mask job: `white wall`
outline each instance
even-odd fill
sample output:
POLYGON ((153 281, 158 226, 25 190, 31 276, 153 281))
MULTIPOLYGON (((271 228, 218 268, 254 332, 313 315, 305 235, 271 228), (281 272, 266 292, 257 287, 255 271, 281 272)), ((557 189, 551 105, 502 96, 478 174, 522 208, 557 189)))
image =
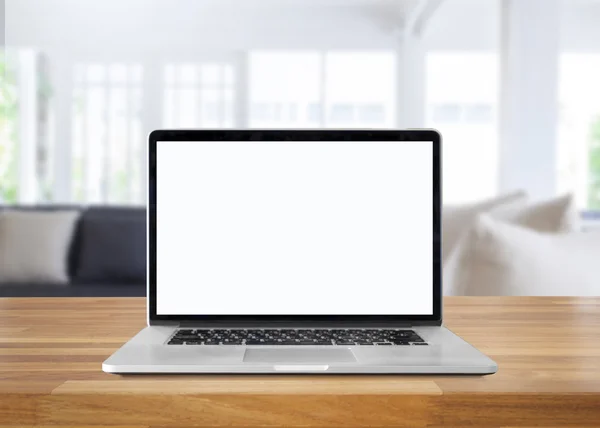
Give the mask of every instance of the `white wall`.
POLYGON ((576 52, 600 52, 600 0, 562 0, 560 13, 561 17, 561 46, 563 51, 576 52))
POLYGON ((428 50, 455 50, 464 51, 479 50, 492 51, 497 48, 499 31, 499 0, 445 0, 428 24, 425 34, 425 42, 428 50))
MULTIPOLYGON (((428 25, 425 40, 429 50, 496 50, 498 46, 500 8, 501 0, 446 0, 428 25)), ((600 0, 561 0, 561 47, 564 51, 579 52, 600 51, 600 0)), ((534 15, 528 19, 535 19, 534 15)))
MULTIPOLYGON (((196 52, 276 48, 294 49, 321 48, 339 48, 358 49, 395 47, 400 33, 398 26, 403 21, 402 1, 330 0, 281 1, 267 0, 118 0, 108 1, 53 0, 6 0, 6 45, 30 46, 48 50, 60 49, 81 57, 127 57, 147 55, 189 56, 196 52)), ((428 50, 492 50, 497 48, 498 8, 499 0, 445 0, 428 25, 425 40, 428 50)), ((600 0, 563 0, 562 15, 563 25, 562 48, 570 51, 600 50, 600 0)))
POLYGON ((191 0, 127 0, 94 2, 73 0, 7 0, 7 43, 19 45, 35 45, 45 49, 67 49, 79 56, 110 55, 114 56, 151 54, 168 56, 180 54, 191 56, 194 52, 236 50, 255 48, 365 48, 394 46, 395 34, 378 14, 387 17, 379 8, 356 5, 319 6, 311 2, 304 6, 292 3, 288 6, 255 6, 265 2, 223 1, 214 7, 215 2, 191 0))

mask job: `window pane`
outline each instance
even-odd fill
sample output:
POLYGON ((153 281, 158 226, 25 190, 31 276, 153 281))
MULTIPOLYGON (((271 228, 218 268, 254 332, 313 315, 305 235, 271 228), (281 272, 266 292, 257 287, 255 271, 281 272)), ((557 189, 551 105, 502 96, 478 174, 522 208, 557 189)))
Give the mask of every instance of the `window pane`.
POLYGON ((291 122, 295 122, 297 120, 298 114, 298 107, 296 104, 292 103, 291 103, 286 107, 288 108, 287 111, 288 117, 291 122))
POLYGON ((444 124, 458 123, 461 119, 461 106, 457 104, 441 104, 433 106, 432 119, 435 123, 444 124))
POLYGON ((102 65, 95 64, 87 66, 86 80, 90 83, 102 83, 106 78, 106 67, 102 65))
POLYGON ((202 125, 208 128, 213 128, 221 126, 224 114, 223 106, 224 107, 223 93, 221 90, 211 89, 205 89, 201 95, 202 102, 201 105, 201 121, 202 125))
POLYGON ((361 127, 392 127, 395 122, 394 118, 395 110, 395 59, 392 52, 332 52, 326 54, 325 86, 326 96, 327 126, 361 127))
POLYGON ((307 107, 307 122, 316 125, 320 123, 321 119, 322 111, 322 107, 320 104, 316 103, 310 103, 307 107))
POLYGON ((257 52, 250 55, 250 91, 251 99, 250 124, 254 127, 317 127, 321 126, 342 127, 392 127, 395 121, 395 58, 393 52, 329 52, 325 54, 316 52, 257 52))
POLYGON ((164 120, 164 124, 167 128, 176 127, 177 125, 177 107, 176 94, 174 89, 167 88, 165 91, 164 110, 163 108, 164 120))
POLYGON ((320 100, 321 80, 321 57, 319 53, 313 52, 275 52, 256 52, 250 54, 250 126, 255 127, 296 128, 317 126, 320 120, 320 114, 315 110, 319 104, 320 100))
POLYGON ((222 127, 227 128, 233 128, 235 123, 234 114, 234 110, 233 103, 231 102, 226 102, 225 104, 223 121, 222 126, 222 127))
POLYGON ((358 121, 362 123, 369 124, 374 124, 381 123, 385 121, 385 106, 382 104, 365 104, 358 106, 358 121))
POLYGON ((232 67, 225 67, 224 73, 225 85, 230 86, 231 86, 234 84, 234 80, 233 71, 232 67))
MULTIPOLYGON (((86 95, 82 87, 75 87, 72 102, 73 134, 71 160, 71 174, 72 196, 75 201, 84 201, 84 148, 86 133, 86 124, 84 119, 86 100, 86 95)), ((83 69, 82 65, 79 69, 83 69)))
POLYGON ((176 91, 176 98, 178 105, 178 116, 176 119, 177 127, 192 128, 198 123, 199 115, 198 101, 199 97, 199 91, 191 89, 180 89, 176 91))
POLYGON ((106 183, 107 190, 106 201, 112 203, 123 203, 127 202, 128 194, 128 188, 127 163, 129 152, 129 126, 130 122, 128 112, 130 108, 127 90, 124 86, 110 89, 109 95, 110 103, 110 108, 108 112, 108 137, 105 163, 106 173, 107 174, 106 183))
POLYGON ((566 53, 561 55, 559 91, 560 101, 559 139, 557 157, 557 183, 559 192, 574 192, 577 203, 582 209, 600 210, 600 78, 600 54, 574 54, 566 53))
POLYGON ((354 106, 350 104, 332 104, 329 115, 329 124, 351 124, 355 123, 354 106))
POLYGON ((221 66, 215 65, 203 65, 201 69, 202 75, 202 84, 207 86, 212 85, 216 85, 220 83, 222 79, 221 80, 221 75, 223 70, 221 66))
POLYGON ((491 123, 493 120, 493 109, 491 105, 483 104, 469 104, 464 107, 464 121, 468 123, 491 123))
POLYGON ((0 59, 4 68, 0 75, 0 97, 2 110, 0 114, 0 203, 17 203, 20 198, 20 190, 21 184, 18 180, 19 166, 19 141, 17 132, 22 112, 21 105, 22 101, 20 86, 24 83, 19 81, 20 68, 24 66, 19 60, 19 53, 0 50, 0 59))
POLYGON ((109 68, 109 80, 113 83, 125 83, 128 79, 128 69, 126 65, 120 64, 112 64, 109 68))
POLYGON ((140 149, 142 145, 141 124, 141 90, 142 70, 140 65, 121 64, 99 65, 81 64, 77 66, 84 72, 86 79, 75 84, 72 108, 73 114, 73 143, 71 169, 72 199, 79 202, 129 204, 142 202, 143 196, 141 175, 143 158, 140 149), (97 81, 103 73, 108 80, 97 81))
POLYGON ((234 105, 233 68, 230 64, 208 63, 202 64, 170 64, 165 67, 165 79, 166 83, 165 94, 164 120, 165 126, 185 128, 210 128, 233 127, 234 115, 234 105))
POLYGON ((135 84, 141 84, 142 82, 142 66, 140 65, 133 65, 135 66, 130 66, 130 71, 129 73, 131 82, 135 84))
POLYGON ((104 115, 106 108, 106 93, 103 87, 94 86, 89 88, 86 94, 87 101, 86 104, 85 121, 87 129, 84 144, 85 157, 84 162, 85 179, 84 184, 84 202, 95 203, 100 203, 104 202, 103 194, 104 176, 103 172, 104 162, 104 151, 106 147, 107 140, 106 136, 107 132, 104 115))
POLYGON ((196 67, 192 65, 187 64, 179 67, 178 83, 186 85, 189 84, 195 84, 198 80, 198 71, 196 67))

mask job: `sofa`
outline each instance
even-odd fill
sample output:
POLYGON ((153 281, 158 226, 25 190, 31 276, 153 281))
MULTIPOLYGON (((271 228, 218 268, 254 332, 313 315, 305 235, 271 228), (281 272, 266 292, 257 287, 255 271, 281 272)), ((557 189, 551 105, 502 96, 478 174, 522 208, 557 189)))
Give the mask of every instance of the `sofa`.
POLYGON ((0 212, 8 209, 37 212, 44 211, 77 210, 79 214, 72 235, 68 251, 68 283, 54 283, 0 282, 0 297, 142 297, 146 295, 146 211, 144 207, 128 207, 100 205, 96 206, 41 205, 37 206, 0 206, 0 212))
POLYGON ((443 295, 471 296, 600 296, 600 283, 598 279, 598 256, 600 252, 600 228, 583 223, 573 195, 567 194, 543 200, 532 200, 525 192, 520 191, 468 204, 445 206, 442 217, 443 235, 442 253, 443 257, 443 295))

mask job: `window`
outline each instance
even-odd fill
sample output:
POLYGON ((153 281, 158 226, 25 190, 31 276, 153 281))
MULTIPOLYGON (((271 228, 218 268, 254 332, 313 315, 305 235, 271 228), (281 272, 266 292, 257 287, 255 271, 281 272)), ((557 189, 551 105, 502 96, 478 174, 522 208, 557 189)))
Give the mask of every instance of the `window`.
POLYGON ((578 204, 582 209, 600 211, 600 78, 600 54, 584 54, 566 53, 561 55, 559 91, 560 103, 559 139, 557 154, 558 191, 563 192, 574 192, 578 204))
POLYGON ((493 124, 494 117, 493 108, 492 104, 484 104, 481 103, 477 104, 464 105, 464 119, 466 123, 493 124))
POLYGON ((32 203, 52 200, 52 174, 50 136, 50 128, 51 113, 49 107, 49 78, 47 57, 32 49, 9 49, 0 51, 0 203, 32 203))
POLYGON ((141 100, 142 66, 134 64, 116 64, 79 64, 75 66, 74 74, 75 82, 73 104, 73 134, 71 183, 73 200, 88 203, 141 203, 143 199, 142 162, 144 162, 142 148, 145 138, 141 131, 141 100))
POLYGON ((336 124, 353 124, 356 120, 355 116, 354 105, 350 104, 343 104, 339 103, 337 104, 332 104, 329 109, 329 113, 328 122, 333 125, 336 124))
POLYGON ((285 52, 256 52, 250 54, 249 68, 250 100, 249 123, 251 127, 260 128, 270 128, 274 127, 283 128, 304 128, 319 127, 321 119, 320 103, 322 82, 321 77, 321 58, 318 53, 306 52, 289 53, 285 52))
POLYGON ((5 203, 16 202, 18 197, 17 170, 18 165, 16 136, 18 127, 18 115, 19 109, 16 64, 12 61, 8 53, 3 50, 0 54, 0 147, 0 203, 5 203))
POLYGON ((458 124, 461 120, 461 106, 457 104, 447 104, 439 104, 433 105, 432 110, 432 122, 440 124, 458 124))
POLYGON ((493 106, 490 104, 475 103, 459 104, 455 103, 451 104, 446 103, 444 104, 434 104, 431 108, 431 120, 436 123, 448 125, 453 124, 478 124, 493 123, 493 106))
POLYGON ((496 128, 497 93, 499 84, 498 75, 498 57, 495 53, 473 52, 430 52, 427 56, 426 70, 427 74, 426 87, 426 116, 427 126, 437 129, 442 133, 444 140, 444 202, 459 203, 482 199, 496 195, 498 190, 498 140, 496 128))
POLYGON ((272 103, 254 103, 252 107, 252 117, 254 121, 268 123, 273 123, 288 122, 295 123, 298 119, 298 105, 291 103, 282 103, 274 102, 272 103))
POLYGON ((165 126, 175 128, 222 128, 233 127, 234 117, 233 109, 234 103, 234 87, 233 66, 225 63, 205 63, 201 64, 171 64, 166 66, 165 73, 166 90, 165 95, 165 126))
POLYGON ((250 127, 304 128, 328 127, 341 128, 362 128, 393 127, 395 120, 395 58, 392 52, 255 52, 250 55, 250 127))
POLYGON ((318 103, 310 103, 307 108, 307 113, 308 121, 312 123, 320 123, 322 118, 323 112, 322 114, 323 109, 321 105, 318 103))
POLYGON ((330 127, 368 128, 393 127, 395 122, 395 75, 396 71, 394 54, 390 52, 381 52, 352 51, 348 52, 329 52, 324 55, 325 67, 325 105, 326 111, 325 126, 330 127))
POLYGON ((385 107, 381 104, 362 104, 358 106, 358 119, 361 123, 370 124, 376 124, 385 122, 385 107))

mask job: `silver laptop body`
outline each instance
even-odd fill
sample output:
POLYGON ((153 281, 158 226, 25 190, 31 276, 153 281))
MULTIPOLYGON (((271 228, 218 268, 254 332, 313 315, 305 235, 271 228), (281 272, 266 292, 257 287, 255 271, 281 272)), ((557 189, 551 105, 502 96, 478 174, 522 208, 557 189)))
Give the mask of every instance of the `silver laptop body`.
POLYGON ((149 141, 148 270, 147 326, 102 363, 107 373, 324 373, 490 374, 497 372, 497 364, 442 325, 441 243, 441 140, 435 130, 391 131, 341 131, 335 130, 285 131, 237 131, 164 130, 151 132, 149 141))

